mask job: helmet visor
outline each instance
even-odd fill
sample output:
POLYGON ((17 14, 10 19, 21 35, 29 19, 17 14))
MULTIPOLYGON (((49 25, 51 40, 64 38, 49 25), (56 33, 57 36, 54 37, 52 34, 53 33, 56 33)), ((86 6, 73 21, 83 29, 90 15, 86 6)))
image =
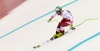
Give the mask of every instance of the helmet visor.
POLYGON ((59 15, 61 14, 60 10, 59 9, 58 11, 55 12, 59 15))

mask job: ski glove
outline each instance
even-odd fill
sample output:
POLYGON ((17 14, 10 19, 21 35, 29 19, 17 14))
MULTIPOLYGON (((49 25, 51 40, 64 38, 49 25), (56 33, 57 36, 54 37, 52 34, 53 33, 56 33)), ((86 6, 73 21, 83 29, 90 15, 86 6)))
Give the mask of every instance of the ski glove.
POLYGON ((48 23, 52 20, 51 17, 48 21, 48 23))

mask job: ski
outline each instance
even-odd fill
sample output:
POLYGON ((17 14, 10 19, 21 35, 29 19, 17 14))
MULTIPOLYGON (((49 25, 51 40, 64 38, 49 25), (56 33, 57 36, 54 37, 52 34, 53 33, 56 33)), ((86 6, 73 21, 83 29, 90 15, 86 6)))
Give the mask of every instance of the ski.
MULTIPOLYGON (((44 42, 38 45, 33 47, 35 49, 39 48, 44 45, 56 39, 51 40, 50 38, 49 40, 47 40, 44 42)), ((69 30, 65 31, 65 33, 69 33, 67 32, 71 30, 72 29, 67 29, 69 30)), ((64 35, 65 35, 65 34, 64 33, 64 35)), ((61 35, 61 37, 62 37, 62 36, 61 35)))
POLYGON ((40 47, 52 41, 50 39, 38 45, 33 47, 35 49, 40 47))

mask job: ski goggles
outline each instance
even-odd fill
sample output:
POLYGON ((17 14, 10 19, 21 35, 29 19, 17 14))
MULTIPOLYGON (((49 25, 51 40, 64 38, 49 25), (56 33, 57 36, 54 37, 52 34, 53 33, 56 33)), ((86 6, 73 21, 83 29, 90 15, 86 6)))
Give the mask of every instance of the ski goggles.
POLYGON ((57 10, 56 13, 61 13, 60 10, 57 10))

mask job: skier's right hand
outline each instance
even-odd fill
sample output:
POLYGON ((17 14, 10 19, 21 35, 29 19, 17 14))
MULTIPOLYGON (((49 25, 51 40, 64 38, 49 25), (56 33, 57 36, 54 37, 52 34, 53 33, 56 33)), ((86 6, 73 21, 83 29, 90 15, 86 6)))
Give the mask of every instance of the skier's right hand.
POLYGON ((48 23, 52 20, 51 17, 48 21, 48 23))

